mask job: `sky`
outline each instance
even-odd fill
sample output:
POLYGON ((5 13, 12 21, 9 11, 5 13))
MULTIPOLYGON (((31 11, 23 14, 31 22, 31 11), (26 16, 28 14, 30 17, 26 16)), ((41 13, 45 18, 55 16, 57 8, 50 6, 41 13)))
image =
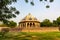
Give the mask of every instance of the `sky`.
MULTIPOLYGON (((18 11, 19 10, 20 13, 16 18, 10 19, 13 20, 18 23, 18 22, 22 21, 20 20, 22 19, 27 15, 30 13, 40 21, 43 21, 45 19, 49 19, 50 21, 54 20, 58 19, 56 18, 60 16, 60 0, 54 0, 54 2, 50 3, 49 2, 49 0, 48 1, 48 2, 43 2, 45 1, 41 2, 38 0, 34 0, 34 4, 36 5, 33 6, 29 3, 27 3, 23 0, 19 0, 15 3, 11 3, 13 4, 11 6, 15 7, 18 11), (44 6, 49 5, 50 5, 50 8, 47 8, 44 6)), ((28 0, 30 1, 32 0, 28 0)))

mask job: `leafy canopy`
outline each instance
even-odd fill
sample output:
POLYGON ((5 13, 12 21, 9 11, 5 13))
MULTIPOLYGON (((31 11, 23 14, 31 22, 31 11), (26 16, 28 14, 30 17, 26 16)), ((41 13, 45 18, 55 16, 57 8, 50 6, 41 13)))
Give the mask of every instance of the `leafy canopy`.
POLYGON ((1 21, 6 24, 9 24, 9 19, 14 18, 15 18, 18 13, 19 15, 19 11, 17 10, 16 9, 16 8, 11 6, 9 8, 9 4, 10 5, 14 2, 17 2, 17 0, 0 0, 0 21, 1 21))
MULTIPOLYGON (((30 2, 30 4, 34 6, 34 0, 25 0, 26 3, 30 2)), ((38 0, 41 2, 45 1, 46 2, 52 3, 54 0, 48 0, 50 1, 46 0, 38 0)), ((47 5, 46 4, 46 8, 49 8, 51 6, 47 5)))
POLYGON ((17 23, 13 21, 10 21, 9 25, 8 23, 8 27, 9 27, 13 28, 17 26, 17 23))
POLYGON ((45 21, 44 19, 42 23, 41 21, 41 26, 46 26, 47 27, 48 25, 48 27, 53 25, 52 24, 49 19, 45 19, 45 21))

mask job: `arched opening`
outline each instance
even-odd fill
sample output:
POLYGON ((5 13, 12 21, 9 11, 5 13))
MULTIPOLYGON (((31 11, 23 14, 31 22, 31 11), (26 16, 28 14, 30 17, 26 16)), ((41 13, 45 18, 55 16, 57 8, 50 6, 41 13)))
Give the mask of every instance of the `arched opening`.
POLYGON ((32 25, 32 23, 30 23, 30 28, 32 25))
POLYGON ((27 23, 27 26, 29 26, 29 23, 27 23))
POLYGON ((35 27, 35 23, 33 23, 33 27, 35 27))
POLYGON ((23 24, 23 27, 25 27, 25 24, 23 24))

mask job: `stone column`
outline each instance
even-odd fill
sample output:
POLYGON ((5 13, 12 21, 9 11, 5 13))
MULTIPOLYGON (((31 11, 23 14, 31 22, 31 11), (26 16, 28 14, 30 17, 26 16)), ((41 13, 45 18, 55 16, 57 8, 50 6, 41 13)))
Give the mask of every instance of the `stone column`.
POLYGON ((19 24, 20 29, 21 28, 21 24, 19 24))
POLYGON ((21 27, 22 29, 22 25, 21 23, 21 27))
POLYGON ((22 29, 23 27, 23 22, 22 24, 22 29))
POLYGON ((39 22, 39 26, 40 28, 40 24, 39 22))
POLYGON ((32 21, 32 23, 32 29, 34 26, 32 21))
POLYGON ((26 25, 26 29, 27 27, 27 23, 25 23, 26 25))
POLYGON ((20 29, 21 28, 21 24, 19 24, 20 29))
POLYGON ((22 25, 21 23, 21 27, 22 29, 22 25))
POLYGON ((40 27, 40 23, 38 23, 39 26, 37 27, 40 27))
POLYGON ((38 23, 36 23, 36 29, 38 27, 38 23))
POLYGON ((28 27, 30 28, 30 22, 28 27))
POLYGON ((35 24, 35 29, 36 27, 36 22, 35 24))
POLYGON ((24 24, 25 26, 26 29, 26 23, 24 24))

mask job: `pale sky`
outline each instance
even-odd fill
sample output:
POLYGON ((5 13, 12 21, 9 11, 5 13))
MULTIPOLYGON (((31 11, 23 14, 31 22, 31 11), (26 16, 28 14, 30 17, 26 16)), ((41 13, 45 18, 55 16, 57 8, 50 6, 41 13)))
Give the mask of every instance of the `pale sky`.
POLYGON ((17 17, 12 19, 13 20, 18 23, 18 22, 22 21, 20 20, 22 19, 27 15, 30 13, 34 16, 40 21, 43 21, 44 19, 48 19, 52 21, 52 20, 56 20, 56 18, 60 16, 60 0, 53 0, 55 1, 51 3, 47 2, 43 2, 45 1, 41 2, 38 0, 34 0, 35 5, 33 6, 29 3, 27 3, 23 0, 18 0, 17 3, 13 3, 12 6, 15 7, 16 7, 16 9, 20 11, 20 13, 17 17), (47 8, 44 6, 49 5, 50 5, 50 8, 47 8))

